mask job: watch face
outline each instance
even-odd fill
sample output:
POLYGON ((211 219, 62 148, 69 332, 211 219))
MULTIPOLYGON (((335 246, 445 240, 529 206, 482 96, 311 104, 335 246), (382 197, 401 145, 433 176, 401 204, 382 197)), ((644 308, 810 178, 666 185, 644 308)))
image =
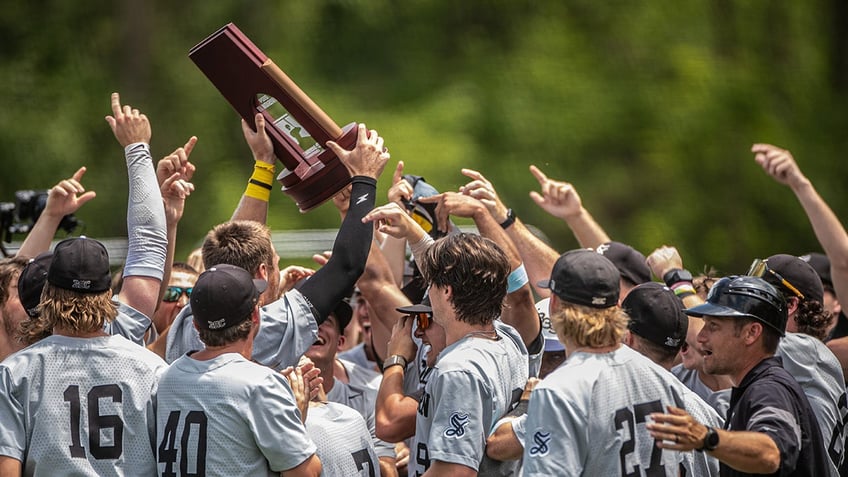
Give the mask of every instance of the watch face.
POLYGON ((709 428, 707 434, 705 438, 705 447, 710 450, 714 449, 718 446, 719 442, 719 436, 717 432, 714 428, 709 428))

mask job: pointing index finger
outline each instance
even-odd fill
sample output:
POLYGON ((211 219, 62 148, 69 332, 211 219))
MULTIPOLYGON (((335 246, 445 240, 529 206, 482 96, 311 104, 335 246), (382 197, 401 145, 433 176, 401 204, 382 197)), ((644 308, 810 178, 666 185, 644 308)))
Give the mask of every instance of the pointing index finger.
POLYGON ((534 176, 540 184, 544 184, 548 179, 546 175, 538 168, 534 165, 530 165, 530 171, 534 176))
POLYGON ((403 161, 398 161, 398 163, 394 172, 393 177, 392 183, 395 184, 403 180, 403 171, 404 165, 403 161))
POLYGON ((115 92, 111 94, 111 105, 113 114, 116 118, 122 114, 122 109, 121 107, 119 93, 115 92))

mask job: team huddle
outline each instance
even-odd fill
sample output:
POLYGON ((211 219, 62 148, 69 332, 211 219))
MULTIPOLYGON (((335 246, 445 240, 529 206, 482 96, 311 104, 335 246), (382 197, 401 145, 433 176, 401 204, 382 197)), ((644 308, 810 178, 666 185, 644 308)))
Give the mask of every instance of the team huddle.
POLYGON ((331 253, 316 257, 318 270, 292 266, 281 269, 266 221, 276 162, 262 113, 241 128, 256 161, 253 173, 231 219, 210 229, 193 264, 173 261, 177 228, 190 195, 195 165, 189 160, 196 137, 154 165, 149 119, 114 95, 108 123, 124 151, 128 180, 127 259, 114 277, 105 245, 88 237, 68 238, 49 248, 60 221, 96 196, 81 185, 85 167, 50 189, 45 209, 16 255, 0 262, 0 476, 110 475, 121 476, 394 476, 513 476, 844 475, 846 399, 839 299, 848 289, 848 234, 785 150, 768 145, 754 145, 755 162, 797 194, 827 255, 774 255, 756 262, 746 274, 692 277, 675 247, 661 246, 647 256, 608 237, 584 207, 573 185, 551 179, 531 165, 542 192, 530 192, 537 205, 566 223, 582 247, 560 254, 533 233, 501 199, 490 182, 476 170, 461 171, 471 180, 457 191, 440 193, 419 176, 404 174, 402 161, 396 167, 386 205, 377 206, 376 184, 391 156, 378 133, 359 124, 357 142, 350 151, 328 142, 353 179, 333 200, 342 221, 331 253), (477 233, 461 233, 450 217, 473 219, 477 233))

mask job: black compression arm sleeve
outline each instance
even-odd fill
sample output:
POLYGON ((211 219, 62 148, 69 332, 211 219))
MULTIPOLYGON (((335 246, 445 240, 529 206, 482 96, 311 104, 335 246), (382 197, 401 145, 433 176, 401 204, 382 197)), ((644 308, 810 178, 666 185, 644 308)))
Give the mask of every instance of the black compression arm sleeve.
POLYGON ((352 291, 355 284, 364 270, 373 237, 373 224, 363 223, 361 219, 374 208, 376 196, 376 179, 356 175, 352 180, 349 210, 341 225, 334 244, 330 260, 300 287, 300 291, 312 305, 316 312, 316 320, 320 325, 340 301, 352 291))

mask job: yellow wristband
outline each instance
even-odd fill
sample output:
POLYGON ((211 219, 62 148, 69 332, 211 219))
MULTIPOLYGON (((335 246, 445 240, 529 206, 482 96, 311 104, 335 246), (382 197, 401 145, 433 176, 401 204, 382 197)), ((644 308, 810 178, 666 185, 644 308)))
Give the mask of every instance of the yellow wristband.
POLYGON ((246 196, 267 202, 269 201, 272 188, 272 184, 274 179, 275 165, 265 163, 256 160, 253 173, 249 181, 244 194, 246 196))

